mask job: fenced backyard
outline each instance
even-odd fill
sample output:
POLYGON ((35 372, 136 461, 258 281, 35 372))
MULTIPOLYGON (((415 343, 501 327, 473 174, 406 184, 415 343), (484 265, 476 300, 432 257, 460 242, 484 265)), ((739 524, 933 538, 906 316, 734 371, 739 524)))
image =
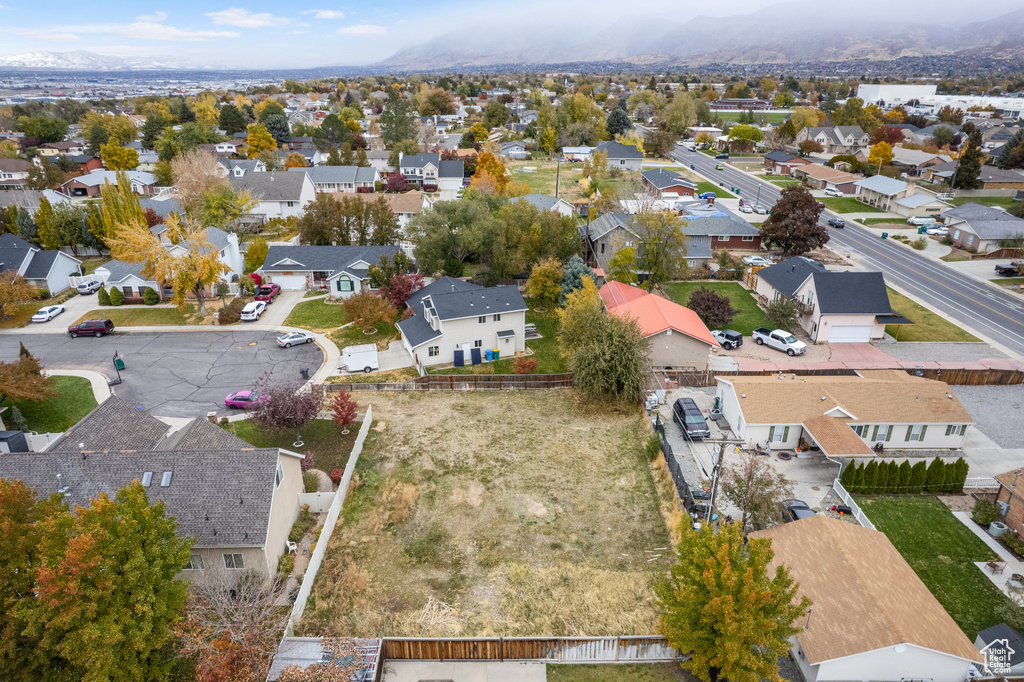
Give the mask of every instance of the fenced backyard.
POLYGON ((349 391, 418 391, 500 390, 542 390, 564 388, 571 388, 573 384, 573 374, 547 374, 441 375, 429 374, 407 382, 373 383, 345 383, 325 384, 327 392, 337 392, 343 388, 349 391))
POLYGON ((493 637, 444 639, 440 638, 384 638, 383 659, 388 660, 445 661, 542 661, 563 663, 669 662, 681 659, 678 652, 669 645, 663 636, 647 636, 587 637, 493 637))

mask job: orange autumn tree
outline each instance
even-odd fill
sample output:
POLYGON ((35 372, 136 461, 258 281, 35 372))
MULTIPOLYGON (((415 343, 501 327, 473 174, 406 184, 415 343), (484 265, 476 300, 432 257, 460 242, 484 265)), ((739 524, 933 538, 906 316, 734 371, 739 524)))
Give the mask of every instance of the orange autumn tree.
POLYGON ((472 186, 482 189, 489 189, 492 185, 495 193, 501 193, 509 181, 505 165, 491 152, 481 152, 477 158, 477 168, 472 180, 472 186))

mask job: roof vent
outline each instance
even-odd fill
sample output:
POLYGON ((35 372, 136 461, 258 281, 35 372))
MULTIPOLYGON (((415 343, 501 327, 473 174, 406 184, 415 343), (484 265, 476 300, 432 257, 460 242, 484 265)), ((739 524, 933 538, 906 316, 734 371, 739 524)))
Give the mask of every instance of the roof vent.
POLYGON ((163 472, 160 485, 163 487, 167 487, 171 484, 172 472, 170 471, 163 472))
POLYGON ((152 481, 153 473, 154 472, 148 471, 143 474, 142 479, 142 486, 149 487, 152 481))
POLYGON ((740 398, 745 398, 747 397, 746 394, 741 394, 740 398))
POLYGON ((826 399, 826 396, 822 396, 820 399, 823 401, 827 400, 826 399))

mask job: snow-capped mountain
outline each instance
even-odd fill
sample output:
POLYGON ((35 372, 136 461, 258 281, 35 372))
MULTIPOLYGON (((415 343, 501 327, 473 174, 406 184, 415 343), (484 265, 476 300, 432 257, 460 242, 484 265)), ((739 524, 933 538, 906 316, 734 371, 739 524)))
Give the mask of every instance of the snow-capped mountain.
POLYGON ((82 50, 60 52, 56 51, 38 50, 6 57, 0 57, 0 69, 29 69, 52 70, 92 71, 144 70, 206 69, 215 67, 201 65, 183 58, 174 56, 157 55, 141 57, 121 57, 99 54, 82 50))

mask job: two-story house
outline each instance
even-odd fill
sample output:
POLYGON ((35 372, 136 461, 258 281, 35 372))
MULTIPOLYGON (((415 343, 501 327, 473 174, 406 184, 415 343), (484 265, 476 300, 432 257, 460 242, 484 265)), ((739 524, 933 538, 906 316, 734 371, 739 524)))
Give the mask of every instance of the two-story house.
POLYGON ((304 172, 310 177, 318 193, 371 193, 375 191, 376 184, 381 179, 378 171, 372 167, 344 166, 314 166, 303 168, 290 168, 290 172, 304 172))
POLYGON ((429 152, 407 155, 399 153, 399 172, 411 183, 426 192, 456 192, 462 187, 464 168, 463 162, 453 160, 449 161, 441 160, 439 152, 429 152))
MULTIPOLYGON (((698 213, 685 218, 682 229, 688 238, 688 245, 695 245, 704 238, 708 239, 707 246, 712 251, 722 250, 737 251, 759 251, 761 244, 761 234, 759 229, 748 222, 737 218, 725 211, 720 210, 714 213, 705 215, 698 213)), ((698 257, 696 250, 692 255, 688 249, 687 260, 698 257)))
POLYGON ((525 350, 525 314, 528 308, 518 288, 513 286, 482 287, 460 280, 444 277, 414 293, 406 303, 414 311, 412 316, 397 323, 404 346, 419 364, 426 366, 451 363, 456 366, 479 364, 486 360, 486 352, 497 350, 499 357, 510 357, 525 350))
POLYGON ((264 216, 268 219, 294 217, 301 215, 306 205, 315 200, 316 190, 308 174, 280 171, 275 172, 247 173, 241 177, 230 175, 229 180, 235 191, 249 191, 258 204, 250 213, 264 216))
POLYGON ((27 186, 27 181, 29 172, 33 167, 32 163, 23 159, 13 158, 2 158, 0 161, 0 189, 25 189, 27 186))
POLYGON ((913 324, 909 320, 894 312, 890 304, 883 274, 878 272, 827 271, 822 263, 801 256, 792 258, 757 271, 755 293, 764 301, 769 302, 781 297, 793 299, 800 312, 800 325, 815 343, 869 342, 883 338, 886 324, 913 324))
MULTIPOLYGON (((636 216, 624 213, 605 213, 581 228, 581 238, 584 243, 587 261, 597 268, 607 271, 609 267, 609 262, 620 249, 627 247, 635 249, 638 256, 642 256, 643 245, 635 225, 636 216)), ((691 237, 687 231, 686 221, 690 218, 683 218, 682 228, 687 237, 685 260, 688 267, 700 267, 707 264, 713 256, 711 249, 711 236, 698 231, 691 237)), ((644 281, 646 274, 644 270, 638 270, 639 281, 644 281)))
POLYGON ((0 235, 0 272, 13 271, 25 278, 29 284, 43 290, 49 291, 51 295, 69 288, 69 277, 80 274, 82 261, 59 250, 44 250, 13 234, 0 235))
POLYGON ((270 246, 260 273, 285 290, 325 290, 331 298, 347 298, 361 291, 371 289, 368 274, 370 266, 379 264, 383 255, 389 260, 399 251, 399 246, 349 246, 303 245, 299 246, 270 246))
POLYGON ((266 165, 264 161, 257 159, 234 159, 222 156, 217 158, 218 173, 223 177, 242 177, 249 173, 259 173, 266 172, 266 165))
POLYGON ((204 419, 194 419, 183 426, 171 426, 117 397, 108 398, 62 436, 40 452, 7 453, 0 457, 0 478, 21 479, 42 497, 59 492, 70 506, 85 505, 100 492, 112 496, 136 479, 146 488, 150 503, 164 502, 166 515, 176 517, 179 535, 193 539, 190 559, 179 576, 183 578, 196 577, 206 571, 242 572, 252 568, 269 577, 275 573, 280 556, 287 552, 288 533, 300 513, 299 494, 304 492, 301 468, 302 455, 278 448, 257 448, 204 419))
POLYGON ((795 146, 806 140, 816 141, 824 147, 824 153, 828 155, 853 154, 862 149, 870 147, 870 136, 858 126, 833 126, 831 127, 806 127, 800 130, 794 139, 795 146))

